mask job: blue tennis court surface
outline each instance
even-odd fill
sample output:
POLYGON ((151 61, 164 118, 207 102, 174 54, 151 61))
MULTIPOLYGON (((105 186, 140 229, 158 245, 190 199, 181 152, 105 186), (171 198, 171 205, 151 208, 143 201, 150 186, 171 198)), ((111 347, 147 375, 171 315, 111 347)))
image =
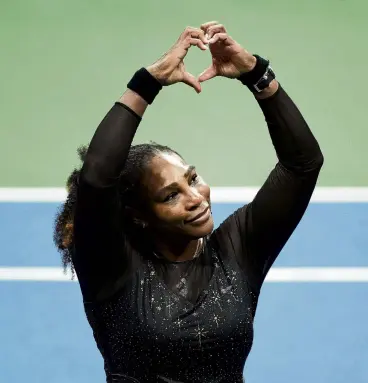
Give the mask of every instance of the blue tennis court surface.
MULTIPOLYGON (((266 283, 263 288, 256 317, 254 346, 245 368, 245 376, 248 383, 283 383, 287 382, 310 383, 343 382, 366 383, 368 379, 368 303, 368 283, 266 283)), ((103 362, 95 346, 91 331, 85 318, 78 283, 0 281, 0 295, 2 306, 0 320, 0 382, 98 383, 104 381, 103 362)), ((368 267, 368 203, 313 203, 309 208, 304 218, 277 261, 274 267, 305 266, 348 267, 368 267)), ((52 242, 52 223, 58 207, 57 203, 0 203, 0 229, 2 244, 0 255, 0 267, 59 266, 60 260, 52 242)), ((216 226, 240 204, 215 204, 213 208, 216 226)))

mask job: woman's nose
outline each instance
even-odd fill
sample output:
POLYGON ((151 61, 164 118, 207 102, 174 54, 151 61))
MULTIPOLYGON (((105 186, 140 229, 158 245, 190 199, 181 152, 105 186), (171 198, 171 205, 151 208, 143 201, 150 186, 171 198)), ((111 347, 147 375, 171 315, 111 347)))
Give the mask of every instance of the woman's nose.
POLYGON ((193 210, 200 206, 203 203, 204 199, 202 195, 195 189, 191 189, 188 198, 188 204, 189 210, 193 210))

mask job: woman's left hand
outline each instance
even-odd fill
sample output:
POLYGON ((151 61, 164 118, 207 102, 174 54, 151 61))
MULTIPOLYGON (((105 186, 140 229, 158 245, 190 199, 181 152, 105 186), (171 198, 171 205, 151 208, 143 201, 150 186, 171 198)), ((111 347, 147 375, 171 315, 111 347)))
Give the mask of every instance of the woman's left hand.
POLYGON ((255 66, 256 62, 256 58, 228 35, 224 26, 215 21, 203 24, 201 27, 209 41, 209 46, 212 56, 212 65, 201 74, 198 79, 201 83, 217 76, 221 76, 231 78, 237 78, 243 73, 251 71, 255 66))

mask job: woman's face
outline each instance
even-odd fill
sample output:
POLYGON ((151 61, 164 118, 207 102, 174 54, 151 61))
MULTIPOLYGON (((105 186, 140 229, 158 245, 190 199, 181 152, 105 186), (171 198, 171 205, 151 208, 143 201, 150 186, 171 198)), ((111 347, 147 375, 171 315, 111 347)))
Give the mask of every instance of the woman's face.
POLYGON ((187 164, 180 157, 173 153, 161 153, 153 158, 143 180, 143 184, 148 201, 150 213, 147 219, 148 227, 162 234, 172 235, 176 237, 179 235, 193 239, 203 237, 211 233, 214 226, 210 202, 210 188, 197 173, 194 167, 187 164))

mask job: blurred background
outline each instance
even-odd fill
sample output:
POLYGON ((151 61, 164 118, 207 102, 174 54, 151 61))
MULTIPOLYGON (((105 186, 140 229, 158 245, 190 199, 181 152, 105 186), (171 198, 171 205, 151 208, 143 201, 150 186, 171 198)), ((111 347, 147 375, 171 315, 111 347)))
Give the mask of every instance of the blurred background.
MULTIPOLYGON (((368 57, 366 42, 368 37, 367 2, 363 0, 262 1, 236 0, 203 2, 199 1, 53 0, 0 0, 0 241, 0 382, 98 383, 104 381, 103 362, 93 340, 92 332, 85 318, 78 284, 62 274, 60 259, 52 243, 53 219, 65 196, 64 184, 68 175, 78 163, 76 147, 89 142, 99 122, 122 93, 135 70, 152 63, 172 45, 186 26, 198 26, 205 21, 218 20, 227 27, 229 34, 251 51, 270 59, 279 80, 302 111, 321 145, 326 160, 313 200, 305 216, 273 268, 263 288, 256 317, 254 346, 244 369, 245 381, 252 383, 319 382, 368 382, 368 254, 368 163, 366 114, 368 78, 364 72, 368 57)), ((236 208, 249 201, 275 164, 276 158, 262 114, 252 96, 236 81, 217 78, 203 85, 203 93, 198 95, 183 83, 164 89, 145 115, 135 140, 141 142, 151 140, 171 146, 197 167, 208 183, 213 186, 215 220, 217 225, 236 208)), ((185 61, 188 70, 197 76, 210 62, 210 54, 193 48, 185 61)))

